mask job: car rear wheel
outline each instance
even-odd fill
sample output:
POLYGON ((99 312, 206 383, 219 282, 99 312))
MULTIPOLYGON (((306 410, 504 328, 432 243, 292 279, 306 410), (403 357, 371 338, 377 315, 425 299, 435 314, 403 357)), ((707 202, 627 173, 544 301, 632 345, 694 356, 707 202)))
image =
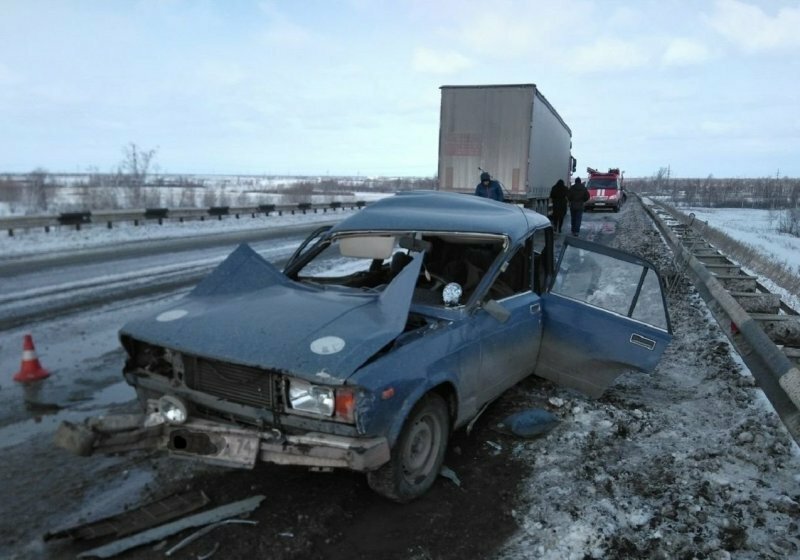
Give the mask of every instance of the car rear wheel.
POLYGON ((410 501, 424 494, 433 484, 441 468, 449 436, 449 416, 447 406, 442 397, 434 393, 429 393, 417 403, 407 419, 392 451, 390 461, 379 469, 367 474, 368 485, 377 493, 391 500, 402 503, 410 501))

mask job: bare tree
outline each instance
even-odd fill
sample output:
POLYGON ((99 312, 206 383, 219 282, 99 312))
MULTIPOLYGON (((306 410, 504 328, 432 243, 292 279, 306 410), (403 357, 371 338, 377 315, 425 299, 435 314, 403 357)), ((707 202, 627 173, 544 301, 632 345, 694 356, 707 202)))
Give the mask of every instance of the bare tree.
POLYGON ((8 205, 9 210, 15 213, 20 206, 24 210, 25 200, 24 202, 25 188, 22 182, 14 179, 10 174, 0 178, 0 202, 8 205))
POLYGON ((191 208, 197 206, 196 191, 195 187, 185 186, 180 190, 180 198, 178 204, 179 207, 184 208, 191 208))
POLYGON ((800 209, 796 208, 789 208, 784 211, 778 224, 777 231, 789 234, 796 237, 800 237, 800 209))
POLYGON ((47 210, 50 196, 47 190, 51 188, 48 182, 49 174, 44 168, 37 168, 28 174, 28 188, 26 198, 26 204, 29 210, 35 212, 43 212, 47 210))
POLYGON ((725 196, 725 189, 724 185, 716 181, 711 173, 706 178, 702 183, 701 187, 704 197, 704 205, 710 207, 722 207, 725 196))
POLYGON ((218 199, 218 195, 213 188, 205 188, 203 192, 202 202, 203 206, 208 207, 217 206, 218 199))
POLYGON ((123 150, 123 159, 118 169, 119 183, 127 189, 130 206, 136 208, 141 207, 145 201, 143 197, 144 189, 157 149, 143 150, 135 142, 130 142, 123 150))
POLYGON ((795 180, 789 188, 789 195, 788 202, 790 208, 796 208, 800 207, 800 181, 795 180))
POLYGON ((661 194, 666 192, 668 187, 668 169, 665 167, 661 167, 651 179, 651 183, 653 188, 656 193, 661 194))

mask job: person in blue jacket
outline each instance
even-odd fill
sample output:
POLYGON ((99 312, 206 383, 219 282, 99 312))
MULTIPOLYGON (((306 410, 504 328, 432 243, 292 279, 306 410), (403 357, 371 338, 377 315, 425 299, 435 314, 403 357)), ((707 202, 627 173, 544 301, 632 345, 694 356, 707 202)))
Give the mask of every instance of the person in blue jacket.
POLYGON ((489 172, 482 172, 480 176, 481 181, 476 187, 474 195, 487 198, 503 202, 504 198, 502 188, 498 181, 491 179, 489 172))

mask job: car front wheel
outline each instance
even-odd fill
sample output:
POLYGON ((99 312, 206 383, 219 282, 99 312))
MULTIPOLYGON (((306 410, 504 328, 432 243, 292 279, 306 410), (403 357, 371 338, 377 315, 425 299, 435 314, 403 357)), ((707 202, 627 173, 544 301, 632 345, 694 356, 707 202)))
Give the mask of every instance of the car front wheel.
POLYGON ((447 406, 442 397, 434 393, 429 393, 417 403, 407 419, 392 451, 390 461, 379 469, 367 474, 368 485, 377 493, 391 500, 401 503, 408 502, 424 494, 432 485, 440 471, 449 437, 449 416, 447 406))

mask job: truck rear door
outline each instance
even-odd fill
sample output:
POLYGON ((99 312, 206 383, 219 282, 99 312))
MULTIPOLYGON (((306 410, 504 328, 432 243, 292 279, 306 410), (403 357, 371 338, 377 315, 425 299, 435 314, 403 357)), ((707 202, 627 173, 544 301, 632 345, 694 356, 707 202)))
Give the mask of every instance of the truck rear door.
POLYGON ((598 397, 620 374, 632 370, 650 372, 655 368, 671 339, 671 329, 660 277, 652 263, 633 255, 580 239, 566 238, 558 263, 557 270, 549 292, 543 295, 544 326, 542 342, 535 373, 560 384, 577 389, 593 397, 598 397))

